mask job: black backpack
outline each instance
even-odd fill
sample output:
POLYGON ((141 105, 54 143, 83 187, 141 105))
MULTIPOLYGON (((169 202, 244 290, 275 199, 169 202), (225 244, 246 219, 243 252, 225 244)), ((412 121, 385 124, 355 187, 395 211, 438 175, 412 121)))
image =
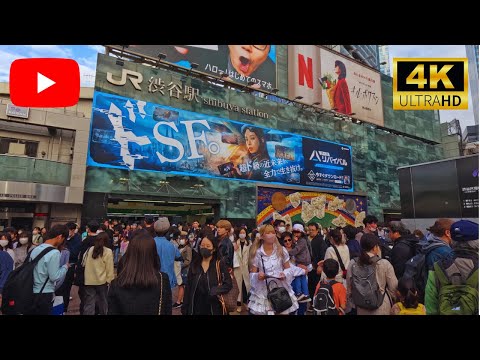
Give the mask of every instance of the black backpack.
MULTIPOLYGON (((29 253, 24 263, 19 267, 10 273, 5 283, 2 295, 2 313, 5 315, 16 315, 27 314, 33 310, 34 304, 33 298, 34 274, 34 269, 41 258, 49 252, 56 249, 53 247, 48 247, 36 256, 34 260, 30 261, 30 257, 31 253, 29 253)), ((48 276, 39 293, 42 293, 49 279, 48 276)))
POLYGON ((331 282, 327 283, 320 282, 320 286, 318 291, 314 298, 313 305, 314 310, 316 315, 340 315, 335 305, 333 294, 333 290, 332 286, 337 283, 334 279, 331 282))
POLYGON ((417 249, 417 253, 405 263, 405 269, 403 277, 413 279, 418 293, 420 303, 424 303, 424 298, 426 286, 428 275, 428 270, 426 264, 426 256, 433 250, 444 245, 435 246, 430 248, 428 252, 423 252, 420 247, 417 249))

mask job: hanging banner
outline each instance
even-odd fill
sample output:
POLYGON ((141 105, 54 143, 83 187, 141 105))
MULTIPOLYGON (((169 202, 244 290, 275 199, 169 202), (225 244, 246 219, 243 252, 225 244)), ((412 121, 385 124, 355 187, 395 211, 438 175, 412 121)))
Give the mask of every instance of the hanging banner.
POLYGON ((320 140, 183 110, 147 102, 99 92, 95 92, 94 97, 88 162, 88 166, 107 167, 148 171, 159 171, 180 174, 320 187, 348 191, 353 191, 351 146, 320 140))
MULTIPOLYGON (((131 45, 123 50, 126 52, 133 52, 157 58, 161 54, 165 57, 161 60, 188 68, 195 64, 197 70, 210 74, 218 76, 223 74, 229 80, 239 83, 246 84, 250 83, 252 87, 268 91, 276 88, 276 45, 131 45)), ((120 44, 115 47, 121 48, 120 44)))

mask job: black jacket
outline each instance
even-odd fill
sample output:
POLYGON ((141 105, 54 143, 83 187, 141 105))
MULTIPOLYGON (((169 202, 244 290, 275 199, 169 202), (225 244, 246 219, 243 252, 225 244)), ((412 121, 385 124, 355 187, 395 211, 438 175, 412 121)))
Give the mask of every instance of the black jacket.
POLYGON ((405 266, 406 262, 416 254, 416 249, 418 244, 418 240, 415 236, 410 234, 411 235, 405 235, 399 238, 395 241, 392 249, 390 255, 390 261, 394 269, 397 279, 400 279, 402 277, 405 270, 405 266))
POLYGON ((217 237, 218 245, 218 254, 220 255, 220 259, 223 259, 228 268, 233 268, 233 264, 234 248, 232 243, 230 240, 229 236, 224 236, 223 238, 219 237, 217 237))
MULTIPOLYGON (((117 279, 113 279, 108 292, 108 315, 159 315, 160 286, 156 286, 149 288, 140 288, 136 287, 130 288, 123 288, 117 285, 117 279)), ((172 294, 168 274, 162 272, 162 302, 160 315, 172 315, 172 294)), ((158 277, 160 281, 160 275, 158 277)))
MULTIPOLYGON (((231 290, 233 286, 231 277, 223 260, 219 262, 222 282, 221 286, 218 284, 218 280, 216 266, 216 259, 212 257, 207 273, 207 278, 209 287, 208 292, 210 295, 207 301, 210 303, 211 315, 223 315, 222 305, 218 299, 217 295, 226 294, 231 290)), ((183 304, 181 309, 182 315, 191 315, 195 313, 194 309, 195 307, 195 295, 203 269, 201 265, 202 259, 197 257, 191 264, 188 272, 183 304)))
POLYGON ((317 267, 317 263, 322 260, 324 260, 326 249, 327 251, 327 246, 324 240, 324 238, 320 233, 311 240, 312 254, 312 265, 315 270, 317 267))
POLYGON ((66 246, 70 253, 69 258, 69 263, 73 264, 77 261, 80 251, 80 249, 82 242, 80 234, 76 233, 74 236, 67 240, 66 241, 66 246))

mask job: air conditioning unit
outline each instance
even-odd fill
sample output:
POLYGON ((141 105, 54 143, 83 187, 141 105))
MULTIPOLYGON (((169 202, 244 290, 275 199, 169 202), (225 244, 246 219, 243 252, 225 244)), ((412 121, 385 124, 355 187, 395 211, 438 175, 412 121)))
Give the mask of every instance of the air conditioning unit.
POLYGON ((25 143, 18 143, 10 142, 9 147, 8 154, 13 155, 25 155, 25 143))

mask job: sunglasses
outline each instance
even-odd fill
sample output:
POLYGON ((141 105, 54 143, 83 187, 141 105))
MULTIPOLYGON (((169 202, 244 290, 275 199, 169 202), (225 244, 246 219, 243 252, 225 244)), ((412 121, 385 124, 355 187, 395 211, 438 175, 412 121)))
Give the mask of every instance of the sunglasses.
POLYGON ((284 242, 292 242, 292 240, 290 239, 284 239, 284 242))

